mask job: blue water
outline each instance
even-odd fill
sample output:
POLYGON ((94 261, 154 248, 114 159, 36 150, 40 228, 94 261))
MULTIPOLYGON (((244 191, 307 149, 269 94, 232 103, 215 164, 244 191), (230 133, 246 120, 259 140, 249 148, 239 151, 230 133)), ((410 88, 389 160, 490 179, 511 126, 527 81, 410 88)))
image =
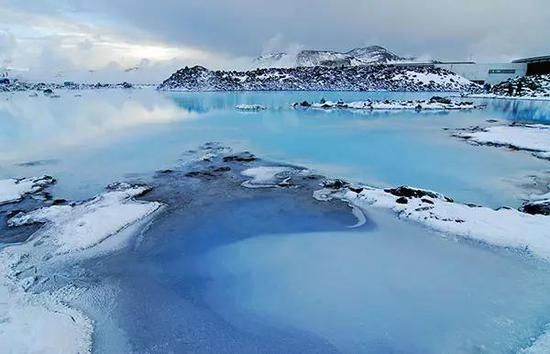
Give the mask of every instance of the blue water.
POLYGON ((492 206, 518 206, 526 195, 534 191, 524 188, 531 182, 527 176, 548 177, 548 164, 523 152, 511 152, 488 147, 474 147, 452 138, 444 128, 460 128, 486 123, 486 119, 550 122, 548 103, 488 101, 488 109, 480 111, 447 113, 443 114, 404 112, 398 113, 303 112, 290 109, 290 103, 301 100, 336 99, 352 100, 372 97, 397 99, 430 97, 432 94, 396 93, 287 92, 267 93, 160 93, 150 90, 84 92, 82 97, 74 97, 74 92, 62 92, 59 100, 45 97, 32 98, 23 93, 6 96, 0 103, 0 177, 21 176, 47 172, 55 175, 60 181, 56 191, 70 199, 89 197, 102 189, 105 184, 129 175, 146 174, 173 164, 183 152, 207 141, 220 141, 236 148, 246 148, 266 158, 305 165, 327 175, 338 176, 379 186, 410 185, 436 190, 461 201, 492 206), (270 108, 259 113, 239 113, 233 107, 239 103, 260 103, 270 108), (54 160, 49 164, 32 167, 19 167, 14 164, 37 160, 54 160))
MULTIPOLYGON (((111 182, 128 179, 151 183, 155 190, 145 198, 166 202, 165 211, 125 249, 79 264, 78 283, 88 289, 75 303, 96 321, 94 351, 98 353, 121 352, 154 353, 180 352, 229 353, 327 353, 331 352, 420 353, 509 353, 529 345, 550 322, 550 265, 521 253, 440 235, 418 225, 397 219, 391 212, 368 210, 366 224, 357 230, 348 228, 356 222, 347 204, 317 202, 310 196, 318 181, 290 189, 249 190, 242 188, 235 168, 223 178, 200 180, 174 175, 155 175, 155 170, 181 167, 192 156, 185 152, 211 140, 221 142, 238 150, 249 150, 265 159, 302 165, 321 173, 380 186, 408 185, 436 190, 460 201, 492 206, 518 206, 527 194, 544 191, 550 178, 550 164, 527 153, 489 147, 476 147, 449 136, 447 129, 489 124, 486 120, 550 123, 550 104, 541 102, 477 101, 488 105, 486 110, 438 114, 406 112, 380 113, 299 111, 290 108, 291 102, 324 98, 334 100, 427 98, 432 94, 311 92, 243 93, 159 93, 151 90, 84 91, 81 98, 63 90, 59 99, 29 97, 24 93, 2 95, 0 102, 0 178, 52 174, 59 182, 50 190, 56 199, 81 200, 93 196, 111 182), (241 103, 260 103, 269 108, 262 113, 239 113, 233 107, 241 103)), ((16 231, 10 230, 8 240, 21 240, 16 231)), ((70 279, 74 272, 61 270, 70 279)))

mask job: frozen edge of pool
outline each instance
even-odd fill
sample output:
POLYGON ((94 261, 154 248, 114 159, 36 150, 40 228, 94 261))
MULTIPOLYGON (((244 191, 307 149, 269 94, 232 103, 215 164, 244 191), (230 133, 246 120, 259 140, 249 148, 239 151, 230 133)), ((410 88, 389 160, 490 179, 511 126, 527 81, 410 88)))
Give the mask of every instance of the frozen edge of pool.
POLYGON ((17 179, 8 179, 0 180, 0 205, 17 202, 21 200, 24 196, 40 192, 49 185, 55 183, 55 179, 49 176, 43 176, 39 177, 33 177, 17 179))
POLYGON ((402 187, 391 189, 379 189, 364 185, 354 185, 341 181, 326 183, 324 188, 314 192, 314 198, 321 201, 327 201, 333 199, 343 200, 364 210, 369 207, 392 209, 399 217, 423 224, 437 231, 447 234, 471 239, 500 247, 512 248, 526 251, 538 257, 550 262, 550 216, 529 214, 510 208, 493 209, 486 207, 456 203, 449 198, 435 192, 408 187, 402 187))
POLYGON ((476 145, 486 145, 500 147, 504 147, 531 152, 536 157, 550 160, 550 126, 541 124, 513 124, 511 125, 499 125, 487 127, 474 127, 456 130, 452 135, 476 145))
POLYGON ((84 258, 113 251, 120 248, 126 230, 133 234, 136 226, 149 219, 163 207, 162 203, 139 201, 133 199, 149 191, 149 187, 120 183, 109 186, 107 191, 88 201, 66 205, 51 205, 26 213, 20 213, 7 221, 9 226, 18 226, 33 223, 44 223, 25 243, 7 246, 0 251, 0 269, 3 275, 0 279, 0 342, 8 352, 46 352, 69 353, 91 353, 92 347, 93 323, 84 313, 67 305, 71 297, 76 297, 81 290, 75 286, 65 286, 53 291, 31 292, 32 288, 41 286, 50 281, 51 269, 68 264, 73 264, 84 258), (122 236, 122 240, 112 240, 122 236))
MULTIPOLYGON (((120 183, 109 186, 107 191, 88 201, 60 206, 50 206, 14 216, 8 222, 13 226, 37 222, 45 224, 24 244, 8 246, 0 251, 0 266, 5 276, 0 279, 0 294, 10 298, 1 315, 8 320, 0 323, 13 325, 9 332, 3 332, 4 338, 0 337, 0 343, 9 340, 12 345, 27 345, 27 351, 36 350, 28 345, 64 345, 58 352, 91 352, 93 324, 84 314, 64 304, 72 296, 77 296, 80 289, 73 287, 64 287, 54 292, 30 293, 28 289, 49 281, 37 269, 69 261, 74 262, 99 250, 106 253, 118 247, 108 242, 125 230, 133 235, 141 227, 142 223, 162 208, 162 203, 138 201, 133 198, 149 191, 148 187, 120 183), (36 336, 44 336, 44 341, 26 342, 27 337, 13 335, 23 333, 22 326, 32 326, 36 336), (124 218, 109 217, 121 211, 124 218), (32 320, 38 313, 42 320, 37 323, 32 320), (83 238, 75 241, 69 238, 75 234, 83 238), (68 337, 64 333, 74 333, 68 337)), ((438 193, 413 188, 379 189, 363 185, 354 185, 338 180, 328 180, 323 183, 323 189, 314 192, 314 197, 319 200, 341 199, 349 204, 361 225, 359 213, 364 216, 365 207, 376 207, 392 209, 401 217, 422 223, 439 231, 481 241, 499 246, 525 249, 546 260, 550 260, 550 217, 529 215, 513 209, 495 209, 458 204, 438 193)), ((310 173, 307 169, 287 165, 269 166, 265 165, 243 170, 242 174, 252 179, 243 183, 244 187, 277 188, 293 187, 291 181, 294 176, 304 176, 310 173)), ((228 151, 215 145, 204 158, 223 154, 228 151)), ((240 158, 249 160, 248 155, 240 158)))
MULTIPOLYGON (((351 206, 364 210, 368 207, 391 209, 401 218, 417 222, 444 233, 484 242, 496 246, 523 250, 550 262, 550 216, 529 214, 518 210, 507 208, 493 209, 486 207, 457 203, 437 192, 411 187, 403 187, 382 189, 360 184, 355 185, 341 180, 325 180, 321 189, 314 192, 313 197, 321 202, 337 199, 347 202, 351 206)), ((251 188, 258 187, 279 187, 288 185, 291 176, 308 170, 291 167, 277 166, 262 166, 243 170, 242 175, 251 179, 244 182, 243 186, 251 188)), ((541 205, 550 203, 549 199, 534 202, 541 205)))

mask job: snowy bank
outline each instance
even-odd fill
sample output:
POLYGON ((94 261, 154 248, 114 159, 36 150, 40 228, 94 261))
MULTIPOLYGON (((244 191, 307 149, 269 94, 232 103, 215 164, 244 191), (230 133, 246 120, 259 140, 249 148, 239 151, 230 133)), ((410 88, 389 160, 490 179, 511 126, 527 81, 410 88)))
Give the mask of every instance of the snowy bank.
POLYGON ((339 101, 335 102, 322 100, 318 103, 310 103, 306 101, 299 103, 294 103, 292 106, 296 108, 328 109, 326 110, 337 109, 360 110, 380 110, 384 111, 391 110, 407 110, 418 111, 427 110, 431 111, 446 110, 470 110, 480 108, 480 106, 476 106, 471 102, 467 102, 453 101, 447 98, 435 96, 428 100, 389 101, 391 100, 377 101, 372 100, 349 102, 339 101))
POLYGON ((26 195, 37 193, 41 191, 48 186, 54 183, 56 180, 49 176, 43 176, 41 177, 37 177, 18 179, 10 179, 0 180, 0 204, 10 203, 19 201, 26 195))
POLYGON ((266 107, 258 104, 240 104, 234 107, 236 109, 240 111, 251 112, 257 112, 261 111, 266 110, 266 107))
POLYGON ((513 149, 529 151, 539 158, 550 159, 550 126, 537 124, 527 125, 520 125, 515 124, 503 126, 493 126, 484 128, 476 127, 460 130, 454 133, 453 135, 475 144, 497 146, 508 147, 513 149))
POLYGON ((89 201, 74 205, 57 205, 46 207, 27 213, 19 214, 8 220, 8 225, 12 227, 35 223, 45 223, 44 227, 34 237, 45 238, 49 239, 59 247, 57 252, 62 253, 85 249, 96 245, 111 236, 119 232, 134 223, 150 215, 161 207, 161 203, 155 202, 139 202, 132 198, 143 194, 150 189, 144 186, 134 186, 121 184, 112 187, 110 191, 103 193, 89 201))
POLYGON ((314 197, 319 200, 339 199, 350 203, 363 210, 369 207, 374 207, 391 209, 397 213, 400 218, 408 219, 425 225, 435 230, 448 234, 484 242, 496 246, 513 248, 527 251, 546 260, 550 260, 550 217, 542 215, 531 215, 517 210, 504 208, 496 210, 489 208, 455 203, 451 199, 434 192, 406 187, 391 189, 379 189, 361 185, 351 185, 341 181, 330 181, 324 184, 324 188, 314 193, 314 197))
POLYGON ((82 290, 73 283, 73 277, 78 277, 78 261, 98 252, 108 252, 119 248, 116 238, 127 237, 126 231, 135 232, 163 205, 158 202, 137 201, 133 198, 148 192, 150 187, 117 183, 108 187, 107 191, 86 202, 49 206, 25 213, 20 213, 8 219, 8 226, 13 227, 34 223, 44 224, 26 242, 6 246, 0 250, 0 347, 8 352, 17 353, 91 353, 93 327, 91 321, 81 312, 68 306, 67 301, 78 297, 82 290))
POLYGON ((48 296, 28 294, 6 282, 5 279, 0 279, 0 345, 3 353, 48 353, 71 354, 78 353, 82 354, 91 352, 91 348, 93 328, 91 321, 81 313, 63 304, 58 300, 58 296, 48 296))

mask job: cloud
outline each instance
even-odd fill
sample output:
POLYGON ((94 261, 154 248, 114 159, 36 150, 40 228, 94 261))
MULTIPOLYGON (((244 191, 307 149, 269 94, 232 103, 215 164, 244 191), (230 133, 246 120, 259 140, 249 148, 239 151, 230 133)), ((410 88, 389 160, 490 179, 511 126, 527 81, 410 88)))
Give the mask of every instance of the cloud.
POLYGON ((445 60, 471 59, 484 61, 507 60, 519 57, 550 53, 550 41, 545 40, 550 32, 550 2, 543 0, 512 1, 508 0, 339 0, 280 0, 276 1, 258 0, 159 0, 153 1, 113 0, 0 0, 0 48, 8 48, 0 57, 0 65, 6 65, 6 59, 14 65, 53 71, 88 68, 97 70, 114 62, 123 67, 132 67, 147 59, 154 68, 200 64, 215 68, 242 67, 250 58, 269 51, 296 51, 300 49, 323 49, 346 50, 362 45, 380 44, 401 55, 429 57, 445 60))

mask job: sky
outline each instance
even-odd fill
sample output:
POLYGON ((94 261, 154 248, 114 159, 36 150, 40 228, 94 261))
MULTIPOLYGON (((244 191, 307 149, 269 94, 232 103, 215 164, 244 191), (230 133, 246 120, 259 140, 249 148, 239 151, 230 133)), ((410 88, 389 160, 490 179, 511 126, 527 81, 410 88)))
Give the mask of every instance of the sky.
POLYGON ((128 75, 148 75, 157 80, 182 66, 199 64, 210 68, 231 69, 245 68, 258 55, 278 51, 293 51, 301 49, 326 49, 343 51, 367 45, 381 45, 402 56, 444 60, 474 60, 482 62, 507 62, 515 58, 550 54, 550 0, 375 0, 163 0, 0 0, 0 68, 9 68, 39 76, 61 76, 84 71, 97 77, 102 73, 107 77, 116 72, 124 72, 128 75), (142 69, 130 70, 137 66, 142 69))

